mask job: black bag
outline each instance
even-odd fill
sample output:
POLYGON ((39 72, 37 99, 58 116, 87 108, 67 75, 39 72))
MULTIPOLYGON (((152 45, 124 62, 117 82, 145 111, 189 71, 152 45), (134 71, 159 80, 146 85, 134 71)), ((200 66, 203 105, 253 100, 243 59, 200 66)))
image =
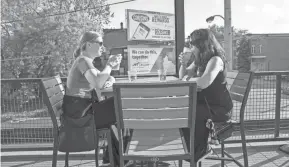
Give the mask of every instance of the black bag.
POLYGON ((59 132, 58 136, 59 142, 59 151, 64 152, 75 152, 90 151, 96 149, 97 145, 96 140, 97 135, 95 125, 94 114, 92 111, 92 100, 78 97, 69 96, 65 95, 63 102, 63 113, 60 118, 61 125, 59 128, 59 132))
POLYGON ((67 116, 63 116, 61 125, 59 129, 59 151, 64 152, 75 152, 90 151, 96 149, 98 143, 96 143, 96 130, 95 126, 94 115, 89 113, 83 117, 79 118, 72 118, 67 116))
POLYGON ((112 97, 110 98, 108 98, 99 102, 95 102, 92 104, 92 108, 94 112, 95 116, 95 121, 96 129, 99 129, 108 128, 112 125, 116 124, 116 118, 114 108, 114 98, 112 97))

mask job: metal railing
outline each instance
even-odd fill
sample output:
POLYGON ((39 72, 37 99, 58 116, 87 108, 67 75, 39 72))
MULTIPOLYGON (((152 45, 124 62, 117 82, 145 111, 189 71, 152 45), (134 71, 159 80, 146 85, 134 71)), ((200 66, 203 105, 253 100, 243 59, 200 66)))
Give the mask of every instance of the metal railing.
MULTIPOLYGON (((30 143, 37 144, 41 143, 46 144, 51 144, 53 141, 52 134, 52 123, 48 114, 48 112, 43 100, 42 94, 39 85, 41 79, 3 79, 1 82, 1 141, 2 147, 15 144, 23 144, 30 143)), ((251 91, 249 96, 245 113, 246 136, 248 140, 252 142, 256 141, 289 140, 289 71, 284 72, 256 72, 255 75, 251 91)), ((233 118, 238 120, 239 103, 234 102, 234 107, 233 118)), ((240 136, 239 138, 238 131, 234 136, 229 139, 228 142, 239 142, 240 136)), ((63 81, 67 80, 63 77, 63 81)))
MULTIPOLYGON (((248 142, 268 141, 279 140, 289 140, 289 71, 279 72, 267 72, 255 72, 252 87, 248 99, 245 112, 245 118, 246 138, 248 142)), ((234 110, 233 119, 238 119, 238 113, 241 104, 237 102, 234 102, 234 110)), ((237 133, 232 137, 225 142, 232 143, 239 142, 240 138, 239 134, 237 133)))

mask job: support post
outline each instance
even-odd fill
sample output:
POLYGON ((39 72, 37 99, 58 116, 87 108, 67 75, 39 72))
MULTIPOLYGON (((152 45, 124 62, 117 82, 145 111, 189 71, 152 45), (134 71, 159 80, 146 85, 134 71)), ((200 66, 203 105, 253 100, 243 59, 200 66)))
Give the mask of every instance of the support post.
POLYGON ((282 84, 281 81, 282 77, 281 79, 281 74, 277 74, 276 77, 276 95, 275 112, 275 130, 274 137, 277 138, 279 137, 280 133, 280 116, 281 100, 281 88, 282 84))
POLYGON ((184 0, 174 0, 175 8, 175 45, 176 63, 176 74, 178 78, 179 71, 178 56, 182 51, 184 46, 185 38, 185 28, 184 24, 185 20, 184 11, 184 0))

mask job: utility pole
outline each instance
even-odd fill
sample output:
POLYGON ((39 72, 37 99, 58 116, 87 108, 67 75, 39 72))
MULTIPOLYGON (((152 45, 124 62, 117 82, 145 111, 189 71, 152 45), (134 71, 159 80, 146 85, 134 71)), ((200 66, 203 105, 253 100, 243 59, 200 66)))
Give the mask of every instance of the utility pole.
POLYGON ((231 16, 231 0, 224 0, 224 16, 225 20, 224 33, 224 47, 226 55, 227 61, 228 59, 229 65, 228 70, 230 70, 230 72, 233 68, 233 63, 232 50, 232 39, 233 33, 232 35, 231 16))

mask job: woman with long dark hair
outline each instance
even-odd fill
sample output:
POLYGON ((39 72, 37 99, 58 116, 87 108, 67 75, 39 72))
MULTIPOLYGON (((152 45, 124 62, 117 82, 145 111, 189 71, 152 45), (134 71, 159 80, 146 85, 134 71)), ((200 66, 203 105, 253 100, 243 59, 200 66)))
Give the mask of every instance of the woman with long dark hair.
MULTIPOLYGON (((196 161, 204 157, 210 153, 211 149, 208 144, 209 134, 212 126, 212 122, 221 122, 229 120, 231 117, 233 105, 229 92, 227 88, 226 75, 227 63, 224 51, 212 32, 207 29, 200 29, 193 31, 190 35, 190 41, 192 53, 195 58, 193 63, 187 67, 187 59, 185 59, 183 54, 180 55, 180 60, 181 64, 180 71, 180 76, 182 80, 192 81, 196 81, 197 85, 201 90, 197 96, 197 111, 196 115, 195 142, 195 157, 196 161)), ((189 140, 190 134, 188 129, 183 129, 186 144, 189 146, 189 140)))

